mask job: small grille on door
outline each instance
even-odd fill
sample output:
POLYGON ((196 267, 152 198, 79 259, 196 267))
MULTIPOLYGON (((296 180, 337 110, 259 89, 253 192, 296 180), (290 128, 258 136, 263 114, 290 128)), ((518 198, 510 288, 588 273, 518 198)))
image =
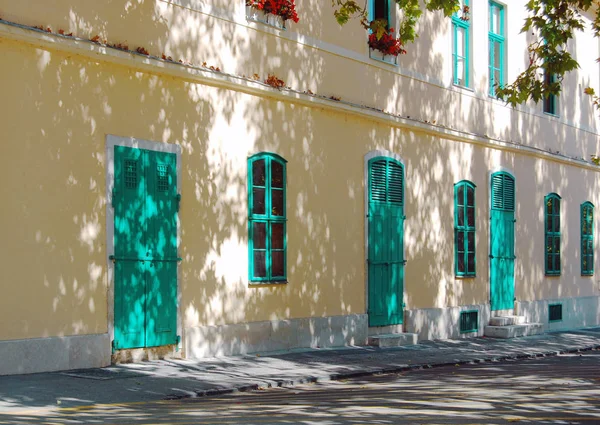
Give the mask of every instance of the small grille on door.
POLYGON ((460 333, 478 332, 478 313, 477 309, 472 311, 464 311, 460 313, 460 333))
POLYGON ((127 189, 135 189, 137 185, 137 160, 125 160, 125 185, 127 189))
POLYGON ((158 164, 157 167, 157 189, 160 191, 167 191, 169 186, 168 177, 168 165, 162 164, 158 164))
POLYGON ((550 304, 549 307, 549 322, 553 322, 562 321, 562 304, 550 304))

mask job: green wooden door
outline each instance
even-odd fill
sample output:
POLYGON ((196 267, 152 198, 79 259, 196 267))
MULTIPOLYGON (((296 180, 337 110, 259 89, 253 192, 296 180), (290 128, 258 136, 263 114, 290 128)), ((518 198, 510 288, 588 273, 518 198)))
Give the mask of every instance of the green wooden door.
POLYGON ((368 224, 368 287, 369 305, 368 309, 370 326, 383 326, 403 323, 403 293, 404 271, 403 238, 404 216, 403 188, 404 176, 402 164, 392 159, 381 157, 370 159, 368 166, 369 181, 368 224))
POLYGON ((178 203, 176 187, 176 158, 175 154, 115 146, 115 175, 113 201, 115 220, 114 225, 115 297, 114 305, 115 349, 157 346, 176 343, 177 267, 177 211, 178 203))
POLYGON ((491 239, 490 260, 490 300, 491 310, 505 310, 514 308, 514 266, 515 254, 514 247, 515 205, 515 180, 509 173, 501 172, 492 175, 491 186, 491 216, 490 235, 491 239))

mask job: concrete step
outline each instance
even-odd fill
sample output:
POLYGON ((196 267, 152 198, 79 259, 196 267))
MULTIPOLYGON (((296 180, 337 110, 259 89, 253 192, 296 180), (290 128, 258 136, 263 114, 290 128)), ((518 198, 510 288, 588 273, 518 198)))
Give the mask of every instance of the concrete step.
POLYGON ((518 316, 512 315, 514 316, 499 316, 490 318, 489 326, 505 326, 523 324, 525 323, 525 316, 518 316))
POLYGON ((369 336, 368 340, 368 344, 372 346, 377 346, 381 348, 387 348, 403 346, 414 345, 418 344, 418 334, 410 333, 395 333, 391 334, 384 334, 369 336))
POLYGON ((525 324, 498 326, 485 326, 484 330, 484 334, 486 337, 499 338, 505 338, 503 339, 535 335, 543 333, 543 325, 540 323, 525 323, 525 324))

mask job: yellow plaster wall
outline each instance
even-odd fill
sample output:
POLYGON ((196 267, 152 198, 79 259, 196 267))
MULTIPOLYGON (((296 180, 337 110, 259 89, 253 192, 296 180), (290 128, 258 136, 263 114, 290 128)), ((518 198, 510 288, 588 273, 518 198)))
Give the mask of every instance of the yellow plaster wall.
POLYGON ((406 164, 407 199, 406 244, 407 309, 483 303, 487 302, 488 188, 489 172, 501 166, 513 171, 517 180, 517 298, 524 299, 594 295, 593 279, 578 276, 578 204, 588 199, 599 205, 596 173, 543 160, 392 128, 367 120, 177 80, 18 43, 0 40, 3 66, 0 70, 0 84, 6 100, 0 104, 4 125, 0 156, 7 159, 0 174, 0 195, 4 201, 0 231, 9 243, 3 244, 0 266, 8 296, 0 301, 1 321, 0 340, 107 332, 107 277, 105 213, 105 135, 110 134, 182 145, 181 280, 183 327, 365 312, 364 225, 364 155, 375 148, 400 153, 406 164), (260 151, 274 151, 288 160, 288 285, 249 287, 247 280, 247 250, 246 157, 260 151), (452 192, 454 183, 466 178, 477 184, 477 279, 455 280, 453 275, 452 192), (542 196, 551 191, 559 192, 567 205, 564 224, 568 227, 564 250, 565 276, 558 278, 543 278, 542 196))

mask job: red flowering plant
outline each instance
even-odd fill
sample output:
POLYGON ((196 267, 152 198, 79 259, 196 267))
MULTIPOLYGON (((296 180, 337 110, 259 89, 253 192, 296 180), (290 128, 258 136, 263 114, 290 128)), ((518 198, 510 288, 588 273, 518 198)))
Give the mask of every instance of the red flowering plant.
POLYGON ((290 20, 297 23, 299 20, 295 7, 295 0, 246 0, 246 6, 250 6, 267 13, 279 16, 285 21, 290 20))
POLYGON ((403 47, 403 43, 400 38, 396 38, 394 35, 394 29, 390 28, 389 30, 377 31, 372 32, 369 36, 368 43, 369 47, 379 51, 385 55, 397 56, 400 54, 406 54, 406 51, 403 47))

